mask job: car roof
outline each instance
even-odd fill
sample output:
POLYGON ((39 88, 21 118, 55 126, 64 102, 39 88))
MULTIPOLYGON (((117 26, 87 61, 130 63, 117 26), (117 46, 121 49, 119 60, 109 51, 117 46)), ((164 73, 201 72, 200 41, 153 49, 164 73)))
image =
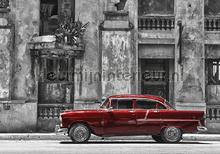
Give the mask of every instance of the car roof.
POLYGON ((166 100, 165 99, 159 96, 151 95, 145 94, 147 95, 132 94, 123 94, 119 95, 113 95, 108 97, 112 99, 113 98, 121 98, 136 99, 140 99, 141 98, 146 99, 150 99, 162 102, 163 104, 166 100))

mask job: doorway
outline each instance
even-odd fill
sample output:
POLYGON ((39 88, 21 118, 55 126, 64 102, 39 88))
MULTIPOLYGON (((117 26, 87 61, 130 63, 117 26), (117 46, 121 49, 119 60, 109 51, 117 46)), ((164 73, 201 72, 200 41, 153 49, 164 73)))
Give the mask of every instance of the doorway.
POLYGON ((141 93, 144 94, 148 94, 160 96, 168 100, 169 100, 169 60, 163 59, 140 59, 141 78, 141 93))

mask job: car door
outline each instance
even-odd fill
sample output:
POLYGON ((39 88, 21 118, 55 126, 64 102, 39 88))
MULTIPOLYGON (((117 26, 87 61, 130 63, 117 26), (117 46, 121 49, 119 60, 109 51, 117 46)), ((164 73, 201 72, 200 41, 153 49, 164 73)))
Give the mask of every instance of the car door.
POLYGON ((137 99, 135 105, 136 127, 137 126, 136 131, 137 129, 137 134, 156 134, 160 132, 161 126, 160 109, 166 108, 163 105, 158 102, 153 100, 143 99, 137 99))
POLYGON ((108 108, 104 114, 104 134, 107 135, 132 135, 135 131, 136 126, 136 122, 134 110, 133 100, 131 99, 111 99, 110 108, 109 110, 108 108))

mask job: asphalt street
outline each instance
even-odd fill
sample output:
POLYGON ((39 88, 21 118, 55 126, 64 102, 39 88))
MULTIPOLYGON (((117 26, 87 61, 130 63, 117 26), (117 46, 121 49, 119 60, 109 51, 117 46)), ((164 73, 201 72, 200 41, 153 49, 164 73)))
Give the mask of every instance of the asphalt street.
POLYGON ((70 141, 40 140, 23 140, 19 141, 7 140, 0 140, 0 154, 220 154, 220 142, 215 141, 184 141, 177 144, 168 144, 156 143, 153 141, 122 141, 118 140, 113 142, 111 141, 91 141, 85 144, 74 144, 70 141))

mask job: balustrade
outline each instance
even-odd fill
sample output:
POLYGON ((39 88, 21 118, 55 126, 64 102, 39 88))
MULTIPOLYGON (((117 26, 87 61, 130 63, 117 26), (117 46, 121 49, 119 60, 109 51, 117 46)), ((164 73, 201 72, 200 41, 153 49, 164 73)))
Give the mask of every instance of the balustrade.
POLYGON ((206 17, 205 18, 205 24, 204 27, 205 25, 205 30, 208 31, 220 31, 220 16, 208 16, 206 17))
POLYGON ((210 120, 220 120, 220 107, 207 107, 206 116, 207 119, 210 120))
POLYGON ((144 17, 139 17, 138 20, 138 29, 141 30, 170 30, 174 29, 175 21, 175 20, 174 16, 142 16, 144 17))

